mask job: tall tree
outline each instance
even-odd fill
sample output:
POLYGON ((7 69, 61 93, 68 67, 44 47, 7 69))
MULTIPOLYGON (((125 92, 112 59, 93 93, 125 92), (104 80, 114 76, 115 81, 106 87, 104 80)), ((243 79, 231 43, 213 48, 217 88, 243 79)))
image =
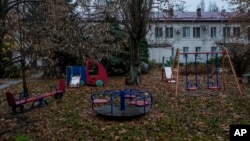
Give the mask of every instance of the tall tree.
POLYGON ((216 3, 217 2, 213 2, 213 4, 210 0, 208 7, 208 11, 211 12, 219 12, 219 8, 216 3))
POLYGON ((232 33, 229 38, 224 41, 224 46, 227 47, 231 55, 232 61, 234 63, 236 72, 239 78, 244 73, 246 73, 246 71, 250 71, 250 62, 249 64, 250 56, 250 43, 249 45, 250 37, 250 26, 249 28, 250 20, 250 11, 249 13, 250 1, 248 0, 230 0, 229 3, 230 7, 232 7, 232 11, 231 17, 229 22, 229 26, 232 25, 232 33))
MULTIPOLYGON (((73 39, 73 35, 77 38, 76 33, 71 30, 72 26, 67 26, 75 22, 73 17, 70 13, 71 9, 66 5, 65 0, 50 1, 36 0, 25 0, 10 1, 4 0, 5 3, 1 3, 8 12, 9 13, 4 13, 1 8, 3 16, 1 20, 1 24, 5 26, 0 30, 4 29, 5 32, 0 32, 4 35, 9 34, 16 42, 18 47, 12 50, 13 54, 7 62, 1 62, 1 64, 5 63, 7 65, 1 65, 1 70, 5 68, 3 66, 7 66, 14 63, 19 62, 22 70, 23 86, 23 93, 28 94, 28 89, 26 85, 26 74, 27 66, 29 62, 36 62, 37 58, 46 56, 45 58, 52 58, 53 50, 58 46, 65 40, 64 45, 70 44, 73 39), (61 24, 64 27, 60 27, 61 24), (70 37, 69 41, 67 39, 70 37)), ((78 31, 78 27, 74 27, 74 31, 78 31)), ((2 50, 4 46, 2 46, 1 49, 2 50)))
POLYGON ((122 17, 123 15, 123 24, 125 27, 125 29, 129 36, 129 50, 130 57, 129 59, 130 61, 129 66, 130 64, 129 78, 127 81, 128 84, 141 84, 140 77, 140 44, 147 32, 147 27, 149 22, 150 16, 150 11, 152 7, 153 0, 126 0, 122 2, 123 6, 121 12, 122 17))
POLYGON ((204 12, 205 10, 205 4, 204 0, 201 0, 197 7, 197 8, 201 8, 201 11, 204 12))
MULTIPOLYGON (((0 0, 0 57, 0 67, 1 76, 3 73, 6 66, 7 68, 8 64, 11 64, 17 62, 15 61, 7 61, 3 60, 3 57, 7 57, 4 55, 6 55, 4 51, 5 46, 4 43, 4 38, 7 34, 11 35, 9 32, 10 29, 9 28, 12 22, 17 22, 19 18, 17 17, 20 16, 15 14, 18 13, 19 15, 19 12, 24 10, 24 7, 21 8, 20 6, 22 6, 27 3, 32 2, 36 2, 39 0, 0 0), (10 62, 12 63, 9 63, 10 62)), ((23 90, 26 94, 28 90, 26 85, 26 81, 27 80, 23 79, 23 90)), ((23 58, 22 57, 20 58, 21 62, 19 62, 23 65, 25 62, 23 58)), ((23 38, 23 36, 19 31, 19 34, 17 36, 21 37, 22 36, 23 38)), ((18 44, 22 46, 20 52, 21 53, 23 52, 22 47, 24 47, 20 44, 18 44)), ((13 40, 16 36, 13 36, 12 35, 13 40)), ((24 78, 26 76, 23 76, 23 77, 24 78)), ((18 59, 17 61, 19 61, 18 59)), ((24 72, 22 73, 24 74, 24 72)))
MULTIPOLYGON (((4 45, 4 38, 6 34, 7 36, 8 30, 8 21, 9 23, 8 14, 14 9, 16 9, 19 4, 28 2, 32 0, 0 0, 0 66, 5 66, 6 61, 2 59, 4 59, 6 57, 3 51, 5 46, 4 45)), ((0 73, 2 76, 3 72, 3 67, 0 67, 0 73)))

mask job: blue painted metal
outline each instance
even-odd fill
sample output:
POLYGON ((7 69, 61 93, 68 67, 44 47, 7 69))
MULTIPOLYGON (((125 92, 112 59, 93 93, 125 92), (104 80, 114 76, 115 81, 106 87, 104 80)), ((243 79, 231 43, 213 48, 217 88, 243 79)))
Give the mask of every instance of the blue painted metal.
POLYGON ((149 111, 148 110, 147 107, 150 108, 152 108, 153 102, 153 98, 152 93, 148 91, 143 91, 138 89, 130 88, 129 89, 125 89, 114 91, 116 90, 108 90, 98 93, 92 93, 90 96, 90 98, 92 102, 92 110, 96 112, 101 115, 115 117, 121 117, 136 116, 144 114, 149 111), (101 104, 103 103, 94 103, 95 99, 106 99, 109 98, 111 99, 106 103, 104 103, 102 104, 104 105, 96 109, 95 107, 94 109, 94 104, 101 104), (130 103, 131 102, 130 98, 127 104, 125 96, 127 95, 133 95, 137 96, 133 99, 133 102, 135 102, 131 107, 130 103), (137 106, 136 102, 138 101, 139 103, 144 102, 144 104, 143 105, 139 104, 137 106), (119 104, 117 105, 116 101, 118 102, 119 100, 119 104), (143 111, 138 109, 143 108, 143 111), (119 106, 119 110, 118 111, 117 106, 119 106), (118 113, 123 113, 118 115, 117 116, 118 113), (137 109, 135 111, 132 109, 137 109), (120 98, 118 101, 117 98, 120 98), (133 110, 132 111, 132 112, 129 111, 133 110))
POLYGON ((120 106, 121 110, 125 110, 125 96, 124 98, 125 94, 125 93, 122 89, 120 92, 120 106))
POLYGON ((82 83, 86 84, 86 71, 85 66, 67 66, 66 69, 66 79, 67 85, 68 87, 71 80, 72 76, 81 76, 80 81, 80 83, 82 83))
POLYGON ((216 86, 219 87, 219 83, 218 70, 219 63, 218 54, 216 54, 216 86))
POLYGON ((195 85, 197 89, 198 87, 198 79, 197 74, 198 76, 197 69, 197 54, 195 54, 195 85))
POLYGON ((208 53, 207 55, 206 66, 207 80, 207 87, 208 89, 215 86, 218 88, 220 87, 219 80, 219 73, 218 69, 219 65, 219 60, 218 53, 214 54, 216 55, 215 58, 215 64, 216 78, 216 82, 210 82, 209 70, 208 63, 208 53))
POLYGON ((198 78, 197 63, 197 54, 194 54, 195 59, 194 63, 195 71, 195 83, 193 84, 189 82, 188 77, 189 74, 188 69, 187 54, 184 54, 186 59, 186 90, 190 90, 190 87, 192 87, 192 85, 195 85, 196 88, 198 88, 198 78))
POLYGON ((187 59, 188 57, 187 56, 189 55, 185 54, 186 66, 186 90, 189 86, 188 77, 188 64, 187 59))
POLYGON ((209 83, 209 73, 208 60, 208 55, 210 54, 206 54, 207 58, 206 63, 206 67, 207 81, 207 87, 208 89, 210 84, 209 83))

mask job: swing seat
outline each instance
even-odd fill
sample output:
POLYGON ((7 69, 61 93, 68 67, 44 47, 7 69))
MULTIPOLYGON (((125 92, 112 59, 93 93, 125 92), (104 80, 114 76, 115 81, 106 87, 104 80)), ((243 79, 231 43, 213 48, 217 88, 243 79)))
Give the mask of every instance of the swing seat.
POLYGON ((186 90, 190 91, 194 91, 200 89, 198 87, 194 86, 190 87, 189 86, 186 90))
POLYGON ((199 85, 197 81, 197 85, 196 83, 193 84, 189 82, 187 82, 186 89, 188 91, 194 91, 199 89, 199 85))
POLYGON ((217 90, 221 88, 216 86, 212 86, 207 89, 217 90))
POLYGON ((213 85, 215 86, 212 85, 208 87, 208 89, 215 90, 221 89, 221 87, 219 86, 213 85))
POLYGON ((222 88, 221 87, 215 83, 210 83, 208 87, 208 89, 214 90, 218 90, 222 88))

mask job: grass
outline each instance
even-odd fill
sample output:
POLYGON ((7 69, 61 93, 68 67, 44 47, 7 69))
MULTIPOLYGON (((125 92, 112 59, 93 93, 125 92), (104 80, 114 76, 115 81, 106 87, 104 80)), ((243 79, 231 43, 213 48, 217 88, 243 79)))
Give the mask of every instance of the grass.
POLYGON ((15 137, 15 141, 29 141, 30 139, 29 135, 18 135, 15 137))
MULTIPOLYGON (((91 108, 90 95, 92 92, 101 91, 109 89, 121 89, 129 86, 124 86, 124 77, 110 77, 108 85, 101 87, 96 87, 86 86, 72 89, 68 87, 63 98, 59 100, 55 100, 52 98, 48 98, 49 105, 43 105, 42 107, 29 110, 29 105, 25 105, 25 112, 21 113, 13 114, 10 108, 7 104, 5 94, 6 91, 17 92, 21 91, 21 85, 19 84, 1 91, 0 96, 0 108, 1 112, 0 119, 0 140, 22 140, 33 141, 48 140, 52 141, 61 140, 84 141, 147 141, 157 141, 161 140, 182 141, 188 140, 195 141, 211 141, 218 140, 225 141, 229 140, 229 125, 234 124, 250 124, 250 105, 249 96, 250 84, 241 84, 244 95, 237 94, 237 90, 233 84, 228 84, 226 91, 213 91, 204 89, 197 92, 185 92, 184 76, 181 76, 179 91, 180 92, 176 98, 173 85, 171 89, 167 89, 166 84, 161 78, 155 79, 150 78, 160 77, 160 71, 153 71, 149 74, 142 75, 142 85, 133 87, 137 87, 141 89, 150 89, 154 96, 154 104, 152 110, 142 117, 129 120, 124 120, 120 121, 114 120, 108 120, 95 115, 91 108)), ((41 81, 29 82, 29 88, 34 91, 44 92, 49 91, 49 86, 58 82, 58 80, 43 80, 41 81)))

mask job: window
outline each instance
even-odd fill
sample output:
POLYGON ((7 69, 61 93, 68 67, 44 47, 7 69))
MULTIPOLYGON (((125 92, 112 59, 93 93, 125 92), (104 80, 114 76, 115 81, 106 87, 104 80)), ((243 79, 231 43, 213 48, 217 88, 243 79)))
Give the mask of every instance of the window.
POLYGON ((163 35, 163 31, 162 27, 155 27, 155 37, 162 37, 163 35))
MULTIPOLYGON (((183 53, 188 53, 189 47, 183 47, 183 53)), ((186 54, 183 55, 184 59, 185 58, 189 56, 186 54)))
POLYGON ((190 27, 183 27, 183 37, 190 37, 190 27))
MULTIPOLYGON (((196 53, 202 53, 201 52, 201 47, 196 47, 195 50, 196 53)), ((201 57, 201 54, 196 54, 198 56, 196 57, 201 57)))
MULTIPOLYGON (((216 52, 217 48, 218 47, 211 47, 211 52, 216 52)), ((215 54, 211 54, 211 57, 214 58, 215 56, 215 54)))
POLYGON ((166 27, 166 37, 169 38, 173 38, 173 27, 166 27))
POLYGON ((240 37, 240 27, 233 27, 233 36, 236 37, 240 37))
POLYGON ((247 37, 250 42, 250 27, 248 27, 247 33, 247 37))
POLYGON ((193 27, 193 37, 196 38, 200 38, 200 30, 201 32, 200 27, 193 27))
POLYGON ((211 38, 216 38, 216 27, 211 27, 211 38))
POLYGON ((224 27, 223 30, 223 37, 230 37, 230 27, 224 27))
POLYGON ((88 70, 90 75, 98 75, 98 66, 94 63, 90 63, 89 66, 88 70))

